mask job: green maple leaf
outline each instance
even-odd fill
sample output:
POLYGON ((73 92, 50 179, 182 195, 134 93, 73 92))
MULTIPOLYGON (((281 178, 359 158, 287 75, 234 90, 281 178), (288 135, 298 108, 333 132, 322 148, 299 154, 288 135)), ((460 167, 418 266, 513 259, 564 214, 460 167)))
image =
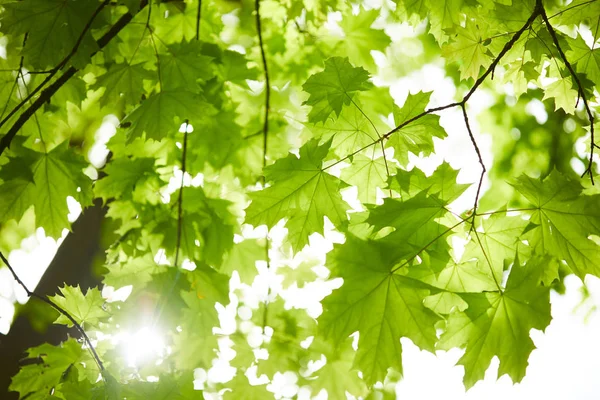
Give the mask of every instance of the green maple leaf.
POLYGON ((252 202, 246 210, 246 222, 256 226, 265 224, 270 228, 283 218, 287 218, 288 240, 296 252, 300 251, 308 242, 309 235, 315 232, 323 234, 325 215, 335 226, 339 226, 347 220, 346 212, 349 208, 348 204, 342 200, 339 190, 343 187, 343 182, 322 169, 322 163, 331 145, 331 141, 319 146, 317 140, 311 140, 300 149, 300 159, 292 154, 267 167, 264 171, 267 181, 272 181, 273 185, 262 190, 250 194, 252 202))
POLYGON ((419 280, 432 286, 448 291, 443 293, 473 293, 497 290, 497 286, 491 273, 488 266, 476 261, 465 261, 461 262, 452 262, 443 269, 441 271, 424 266, 412 267, 407 271, 406 275, 419 280))
POLYGON ((391 42, 390 38, 382 30, 370 28, 380 14, 380 10, 368 10, 370 11, 362 10, 356 15, 350 12, 342 19, 340 25, 344 32, 343 44, 350 60, 353 64, 367 67, 370 70, 375 70, 376 66, 371 55, 372 50, 380 51, 384 53, 386 48, 391 42))
POLYGON ((481 67, 487 68, 491 64, 492 58, 488 55, 489 51, 484 42, 489 35, 488 30, 486 25, 467 20, 465 28, 457 26, 451 36, 452 42, 442 47, 442 55, 448 60, 459 63, 460 77, 462 79, 472 78, 475 80, 478 78, 481 67))
POLYGON ((265 399, 273 397, 273 393, 267 390, 265 385, 255 385, 251 384, 246 376, 240 371, 238 371, 235 377, 230 381, 226 383, 227 388, 223 393, 223 398, 227 400, 248 400, 265 399))
POLYGON ((529 222, 520 217, 508 217, 499 213, 481 221, 481 228, 476 230, 471 240, 467 245, 463 254, 463 260, 466 261, 476 259, 482 264, 482 268, 488 268, 489 273, 492 275, 496 282, 501 282, 505 265, 512 260, 517 251, 520 255, 528 256, 528 247, 519 241, 520 236, 524 231, 529 222))
POLYGON ((448 163, 444 162, 433 172, 431 176, 426 176, 422 171, 417 168, 407 171, 401 169, 397 169, 397 174, 389 178, 389 187, 398 192, 404 197, 413 197, 422 191, 426 190, 429 195, 434 195, 441 201, 443 205, 448 205, 458 198, 470 185, 457 183, 458 170, 454 170, 448 163))
MULTIPOLYGON (((25 2, 15 1, 2 3, 4 9, 1 19, 2 32, 12 35, 28 34, 26 45, 22 53, 26 60, 35 68, 41 70, 58 65, 72 50, 78 41, 88 21, 98 6, 98 2, 93 0, 33 0, 25 2)), ((89 29, 81 40, 71 62, 79 66, 86 65, 89 61, 90 55, 97 50, 98 46, 89 29)), ((96 26, 101 21, 101 15, 96 20, 96 26)))
POLYGON ((578 27, 582 23, 586 25, 590 28, 590 31, 596 35, 600 22, 597 16, 600 15, 600 3, 596 1, 582 0, 575 0, 568 5, 570 6, 566 8, 557 16, 557 20, 560 25, 570 25, 578 27))
MULTIPOLYGON (((81 157, 69 150, 67 142, 44 154, 25 149, 17 150, 17 155, 22 158, 17 162, 17 168, 23 168, 26 163, 30 172, 21 172, 15 179, 7 180, 0 186, 0 190, 3 194, 0 198, 0 221, 6 221, 11 219, 20 220, 27 209, 33 205, 36 216, 36 225, 44 228, 46 235, 53 237, 60 237, 64 228, 69 228, 70 224, 68 220, 67 196, 73 196, 84 207, 91 204, 91 180, 82 171, 87 165, 81 157), (30 179, 33 174, 33 180, 30 179)), ((10 165, 17 158, 13 158, 6 168, 14 171, 10 165)), ((8 178, 5 172, 3 178, 8 178)))
POLYGON ((49 393, 59 385, 64 374, 75 364, 79 364, 83 358, 81 345, 74 339, 69 339, 58 346, 54 346, 50 344, 46 343, 28 350, 27 353, 29 359, 41 359, 44 363, 32 363, 21 368, 17 374, 13 377, 8 390, 19 392, 21 396, 34 399, 46 399, 49 393))
POLYGON ((550 322, 549 288, 540 286, 542 266, 550 260, 546 258, 532 258, 523 266, 519 265, 518 258, 513 266, 506 285, 506 290, 502 292, 486 292, 478 294, 462 294, 461 297, 468 303, 468 307, 464 312, 451 314, 448 319, 445 333, 441 336, 438 348, 447 350, 459 346, 466 346, 466 351, 457 364, 465 366, 464 384, 468 388, 472 387, 477 381, 482 379, 493 357, 497 356, 500 360, 499 377, 507 373, 514 382, 519 382, 524 377, 531 351, 535 348, 529 334, 532 328, 544 330, 550 322))
POLYGON ((397 259, 390 257, 390 247, 371 241, 363 241, 348 234, 345 245, 336 245, 332 252, 328 254, 328 266, 333 269, 333 274, 344 279, 342 287, 334 292, 323 301, 324 312, 319 318, 319 328, 322 335, 337 345, 341 345, 351 333, 358 331, 360 334, 354 367, 360 369, 367 384, 371 385, 378 381, 383 381, 389 367, 402 372, 402 347, 400 341, 401 336, 409 338, 420 348, 433 351, 437 339, 434 326, 440 318, 423 305, 423 299, 432 293, 430 287, 416 280, 394 273, 394 269, 397 259))
POLYGON ((573 272, 583 279, 587 273, 600 276, 600 246, 588 237, 600 233, 600 211, 598 207, 600 200, 600 195, 585 195, 581 193, 583 189, 579 183, 571 180, 554 170, 547 178, 542 181, 525 176, 520 177, 513 185, 532 205, 530 227, 525 237, 536 253, 542 255, 550 255, 566 262, 573 272))
POLYGON ((317 394, 324 389, 328 392, 328 398, 337 399, 341 399, 346 398, 346 392, 357 397, 367 395, 369 391, 364 381, 358 377, 357 371, 352 368, 352 365, 355 353, 351 346, 351 340, 347 340, 340 348, 336 348, 323 341, 319 338, 315 338, 315 342, 321 347, 325 346, 329 351, 325 354, 327 359, 327 363, 313 374, 318 377, 309 381, 313 394, 317 394))
POLYGON ((277 275, 283 276, 282 286, 285 290, 295 283, 298 288, 302 288, 308 283, 315 281, 318 276, 314 269, 319 263, 311 260, 307 260, 294 267, 287 265, 277 269, 277 275))
POLYGON ((118 288, 129 285, 133 285, 133 291, 142 290, 152 279, 152 275, 161 271, 162 268, 156 263, 150 253, 137 258, 129 258, 121 263, 107 266, 109 273, 104 276, 103 284, 118 288))
POLYGON ((160 140, 164 137, 178 131, 182 123, 187 120, 193 125, 195 121, 200 121, 207 118, 215 113, 214 108, 203 100, 200 96, 192 92, 185 90, 172 90, 165 91, 152 95, 133 111, 123 120, 122 125, 132 124, 126 133, 130 141, 135 138, 144 136, 148 139, 160 140))
MULTIPOLYGON (((109 316, 103 308, 105 301, 102 297, 101 292, 96 288, 89 288, 85 294, 80 289, 79 285, 74 287, 66 285, 62 288, 59 288, 60 294, 50 297, 51 301, 59 306, 66 311, 81 325, 96 325, 100 320, 109 316)), ((55 323, 69 326, 73 326, 72 321, 62 314, 56 319, 55 323)))
POLYGON ((387 171, 385 159, 381 157, 373 159, 363 156, 359 154, 353 158, 352 163, 349 167, 342 170, 341 178, 346 182, 359 188, 358 193, 358 197, 361 202, 375 204, 377 197, 377 188, 384 188, 386 185, 387 175, 387 171))
POLYGON ((181 321, 181 331, 174 338, 174 351, 177 355, 176 362, 177 367, 185 370, 210 366, 212 360, 217 357, 216 350, 218 345, 216 336, 212 334, 213 327, 219 326, 219 319, 215 304, 218 302, 224 305, 229 302, 229 278, 207 267, 201 266, 188 274, 192 291, 182 291, 181 296, 187 307, 183 309, 181 321))
POLYGON ((554 98, 555 104, 555 111, 561 108, 567 113, 574 114, 578 96, 578 92, 572 87, 572 81, 570 77, 565 77, 557 80, 545 88, 543 100, 554 98))
POLYGON ((575 40, 568 39, 570 50, 566 52, 567 59, 573 64, 576 64, 576 71, 585 74, 588 79, 594 82, 600 81, 600 48, 591 49, 585 42, 581 36, 580 36, 575 40))
POLYGON ((123 386, 122 395, 129 400, 164 400, 168 399, 177 400, 202 400, 204 397, 201 391, 195 391, 193 385, 193 376, 191 372, 187 372, 181 376, 167 375, 165 374, 161 375, 158 382, 137 382, 133 381, 128 384, 123 386))
POLYGON ((136 104, 141 100, 142 96, 145 92, 143 86, 143 80, 149 80, 154 78, 153 74, 149 71, 143 68, 143 63, 132 64, 128 63, 123 63, 119 64, 112 64, 105 73, 97 77, 96 82, 90 87, 94 90, 104 88, 102 95, 99 100, 100 105, 105 106, 109 104, 116 104, 122 101, 126 104, 136 104))
POLYGON ((416 155, 420 154, 427 155, 431 154, 434 150, 433 137, 437 137, 442 139, 447 136, 446 132, 439 124, 439 116, 431 114, 425 115, 411 122, 407 122, 423 113, 431 95, 431 92, 420 92, 416 94, 410 94, 402 108, 400 108, 394 105, 394 119, 396 126, 408 123, 391 135, 387 141, 386 146, 395 148, 395 158, 403 165, 407 165, 408 161, 408 151, 416 155))
MULTIPOLYGON (((309 128, 313 135, 324 140, 332 140, 331 148, 335 154, 342 158, 349 154, 374 142, 378 139, 378 134, 365 115, 355 104, 343 108, 337 119, 328 119, 322 124, 314 125, 309 128)), ((382 124, 379 124, 377 120, 371 120, 379 131, 387 131, 386 127, 382 124)))
POLYGON ((203 46, 201 42, 197 41, 185 42, 172 44, 167 47, 167 53, 160 56, 160 67, 162 83, 165 90, 184 88, 191 91, 195 88, 199 88, 199 83, 205 82, 213 77, 214 73, 211 64, 212 58, 202 55, 201 51, 203 46))
POLYGON ((257 363, 258 367, 257 371, 258 375, 265 374, 272 378, 278 371, 296 370, 300 367, 302 358, 308 351, 297 344, 314 335, 316 326, 315 320, 308 315, 306 310, 298 309, 285 309, 283 299, 279 299, 274 302, 269 303, 269 307, 264 310, 267 312, 266 318, 263 313, 258 312, 253 315, 255 323, 259 326, 266 320, 268 326, 273 329, 272 336, 261 346, 268 351, 268 358, 265 360, 259 359, 257 363))
MULTIPOLYGON (((155 169, 155 165, 156 159, 147 157, 149 158, 118 158, 108 163, 104 169, 106 176, 95 183, 94 190, 95 194, 100 197, 105 201, 114 198, 128 197, 134 193, 137 188, 149 184, 155 188, 157 175, 155 169)), ((143 196, 139 200, 147 200, 143 196)))
POLYGON ((427 196, 425 191, 405 201, 388 198, 384 199, 384 203, 371 209, 367 222, 377 230, 389 227, 396 229, 381 240, 393 245, 393 254, 400 260, 410 261, 417 255, 424 256, 423 252, 432 256, 431 262, 441 262, 448 258, 448 245, 443 237, 449 229, 436 221, 446 216, 447 211, 439 199, 434 196, 427 196))
POLYGON ((230 251, 225 257, 220 267, 220 271, 230 276, 231 276, 234 271, 237 271, 240 277, 241 283, 251 284, 258 273, 255 262, 266 258, 265 251, 265 246, 260 244, 258 240, 248 239, 238 243, 234 244, 230 251))
POLYGON ((448 41, 448 36, 445 32, 446 30, 460 26, 461 8, 464 0, 426 0, 426 3, 429 10, 430 28, 429 32, 435 37, 438 43, 442 44, 448 41))
POLYGON ((321 72, 314 74, 304 83, 303 88, 310 96, 304 103, 313 107, 308 115, 309 121, 314 123, 321 122, 325 122, 329 117, 331 113, 335 113, 336 117, 340 116, 343 106, 351 104, 356 93, 370 89, 372 85, 369 81, 369 73, 364 69, 360 67, 353 67, 347 58, 333 57, 325 60, 325 69, 321 72))

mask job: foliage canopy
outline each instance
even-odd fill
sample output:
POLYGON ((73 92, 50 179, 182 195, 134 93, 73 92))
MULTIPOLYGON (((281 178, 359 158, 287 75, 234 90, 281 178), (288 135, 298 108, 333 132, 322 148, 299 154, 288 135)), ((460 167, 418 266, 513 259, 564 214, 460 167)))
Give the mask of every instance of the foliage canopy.
POLYGON ((305 1, 143 0, 1 0, 0 104, 0 220, 5 255, 37 227, 56 239, 69 227, 67 197, 72 197, 85 208, 99 198, 108 206, 109 245, 104 262, 104 285, 132 288, 126 301, 108 301, 97 288, 64 287, 46 302, 62 313, 54 323, 78 327, 85 341, 70 339, 59 346, 43 345, 29 350, 28 357, 42 360, 22 367, 10 387, 29 399, 199 399, 209 393, 235 399, 273 398, 270 385, 250 383, 249 374, 265 375, 270 380, 287 371, 295 373, 295 388, 284 396, 294 398, 303 386, 314 396, 325 389, 330 398, 394 396, 392 388, 403 372, 401 337, 428 351, 463 348, 464 385, 469 388, 482 378, 493 357, 500 359, 499 374, 518 382, 524 377, 533 345, 530 329, 544 330, 551 322, 549 290, 562 290, 565 275, 600 275, 600 193, 594 184, 599 150, 594 135, 600 77, 600 0, 406 0, 354 3, 343 0, 305 1), (159 362, 131 363, 119 348, 118 336, 144 325, 160 331, 166 343, 159 362), (443 162, 427 173, 417 159, 436 154, 459 135, 467 145, 450 150, 471 163, 479 180, 466 184, 456 163, 443 162), (448 92, 405 89, 424 65, 443 74, 456 92, 448 103, 448 92), (119 119, 106 165, 90 165, 97 130, 111 124, 109 114, 119 119), (217 357, 237 369, 234 378, 225 382, 198 378, 200 370, 209 370, 217 357), (291 306, 289 289, 300 290, 307 302, 291 306), (482 92, 492 98, 487 108, 473 107, 482 92), (548 119, 539 123, 528 109, 536 105, 548 119), (444 115, 456 115, 460 125, 444 122, 444 115), (484 130, 494 146, 480 146, 484 130), (405 85, 399 96, 392 83, 405 85), (235 324, 224 323, 227 311, 235 324))

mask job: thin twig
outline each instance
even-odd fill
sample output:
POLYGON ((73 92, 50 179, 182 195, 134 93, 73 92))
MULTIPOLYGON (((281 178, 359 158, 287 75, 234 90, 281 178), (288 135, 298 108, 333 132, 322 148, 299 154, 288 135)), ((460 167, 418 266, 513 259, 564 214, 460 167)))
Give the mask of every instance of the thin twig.
POLYGON ((175 267, 178 267, 178 263, 180 250, 182 231, 183 219, 183 197, 184 179, 186 171, 187 142, 189 122, 185 120, 185 130, 183 133, 184 136, 183 141, 181 168, 182 172, 178 197, 178 208, 177 231, 176 246, 175 261, 174 263, 175 267))
POLYGON ((46 297, 39 295, 33 291, 29 290, 23 281, 18 276, 6 257, 0 251, 0 258, 8 268, 14 278, 17 282, 25 291, 28 297, 33 297, 47 304, 66 317, 81 334, 89 349, 101 372, 103 377, 105 369, 103 364, 88 336, 81 325, 77 322, 71 314, 58 305, 56 304, 46 297))
POLYGON ((484 176, 486 172, 486 168, 482 158, 481 153, 477 144, 475 138, 471 129, 466 108, 464 102, 461 105, 463 116, 468 133, 470 139, 475 150, 480 164, 482 169, 477 189, 473 210, 473 218, 475 218, 478 203, 483 180, 484 176))
POLYGON ((200 39, 200 28, 201 20, 202 4, 202 0, 198 0, 198 5, 196 19, 196 32, 195 39, 198 40, 200 39))
POLYGON ((543 6, 541 0, 536 0, 536 9, 538 9, 543 19, 555 45, 566 66, 577 85, 579 94, 582 100, 590 122, 590 131, 591 137, 590 154, 587 169, 583 172, 582 177, 589 174, 592 185, 594 185, 593 166, 594 146, 596 148, 594 132, 594 116, 590 107, 583 87, 578 76, 574 70, 571 64, 568 60, 560 44, 556 33, 549 21, 549 19, 543 6))
MULTIPOLYGON (((269 128, 270 95, 270 83, 268 67, 262 35, 262 31, 260 11, 260 0, 255 0, 255 19, 258 38, 265 79, 265 105, 263 129, 263 171, 262 182, 264 187, 266 183, 266 179, 264 175, 264 169, 267 164, 268 132, 269 128)), ((267 293, 267 297, 265 301, 265 309, 263 315, 263 322, 262 324, 263 332, 267 324, 267 320, 269 297, 271 290, 270 286, 268 286, 267 293)), ((265 237, 265 256, 268 270, 270 270, 269 246, 268 227, 265 237)))
MULTIPOLYGON (((27 121, 32 117, 35 112, 51 99, 54 94, 79 70, 72 65, 55 81, 49 86, 41 92, 40 96, 23 112, 0 141, 0 156, 7 149, 18 132, 27 121)), ((103 48, 135 17, 130 12, 122 16, 97 42, 99 49, 103 48)), ((23 100, 17 108, 0 123, 0 126, 8 120, 21 107, 49 81, 48 77, 29 94, 28 98, 23 100)), ((141 0, 140 11, 147 6, 149 0, 141 0)))

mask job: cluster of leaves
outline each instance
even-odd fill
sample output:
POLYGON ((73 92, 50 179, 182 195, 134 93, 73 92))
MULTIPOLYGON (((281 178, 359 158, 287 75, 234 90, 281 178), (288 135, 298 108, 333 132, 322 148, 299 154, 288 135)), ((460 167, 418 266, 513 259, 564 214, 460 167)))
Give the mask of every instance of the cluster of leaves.
MULTIPOLYGON (((568 274, 600 276, 600 195, 590 179, 580 180, 571 167, 573 161, 585 166, 588 179, 596 172, 593 124, 600 78, 600 0, 522 0, 396 0, 372 9, 341 0, 314 1, 134 0, 2 0, 0 18, 1 63, 0 221, 3 231, 44 228, 46 235, 58 238, 69 226, 67 202, 69 195, 86 208, 98 197, 107 205, 113 243, 107 251, 103 284, 132 290, 126 301, 106 301, 99 290, 65 286, 52 300, 95 340, 84 345, 72 338, 59 346, 42 345, 28 351, 38 362, 23 366, 10 387, 30 399, 117 399, 202 398, 204 391, 236 399, 273 398, 266 384, 249 383, 252 372, 274 381, 282 372, 293 371, 297 380, 291 398, 304 386, 314 395, 325 389, 330 398, 390 396, 403 369, 401 337, 428 351, 463 348, 464 384, 469 388, 482 378, 493 357, 500 359, 499 375, 508 374, 516 383, 524 377, 533 345, 530 329, 544 330, 550 322, 549 292, 568 274), (468 119, 468 99, 485 86, 501 93, 509 85, 514 108, 502 102, 485 112, 494 144, 494 163, 488 167, 489 189, 480 196, 481 181, 470 185, 456 183, 459 172, 444 162, 429 176, 409 162, 415 156, 429 156, 448 135, 438 115, 462 107, 465 125, 455 128, 474 143, 462 155, 484 164, 468 119), (457 102, 430 108, 432 92, 410 93, 403 104, 390 96, 389 82, 408 75, 428 62, 444 66, 457 87, 457 102), (119 349, 118 335, 148 325, 161 328, 169 347, 159 362, 132 366, 119 349), (285 301, 286 288, 327 282, 343 277, 343 284, 324 298, 320 315, 285 301), (99 172, 87 160, 97 131, 112 113, 121 123, 109 143, 110 159, 99 172), (194 371, 209 370, 218 357, 238 371, 229 382, 194 380, 194 371), (342 234, 324 260, 329 276, 314 273, 322 260, 312 256, 314 238, 332 233, 342 234), (542 127, 526 112, 522 101, 538 100, 551 108, 552 122, 542 127), (225 329, 216 308, 237 308, 235 329, 225 329), (393 42, 388 34, 401 22, 413 27, 413 35, 393 42), (473 209, 457 211, 452 205, 464 194, 476 200, 473 209), (250 228, 262 226, 288 231, 282 241, 250 228), (351 187, 357 188, 359 209, 347 203, 351 187), (375 51, 384 55, 391 68, 374 63, 375 51), (578 139, 588 144, 585 155, 574 151, 578 139), (342 16, 336 29, 331 28, 332 15, 342 16), (407 58, 404 45, 419 50, 407 58), (576 122, 569 134, 559 128, 576 122), (250 337, 259 329, 260 343, 250 337)), ((73 321, 62 314, 55 323, 71 325, 73 321)))

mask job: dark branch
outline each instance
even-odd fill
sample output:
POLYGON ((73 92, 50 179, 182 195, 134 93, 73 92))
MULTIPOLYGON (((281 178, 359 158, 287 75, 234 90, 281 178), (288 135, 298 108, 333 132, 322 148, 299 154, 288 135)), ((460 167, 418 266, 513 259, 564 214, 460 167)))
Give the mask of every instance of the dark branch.
POLYGON ((482 169, 477 189, 474 205, 473 212, 473 216, 475 216, 480 195, 483 179, 486 172, 486 168, 481 155, 480 151, 473 134, 470 125, 467 112, 466 113, 466 108, 464 103, 462 103, 461 106, 465 123, 468 133, 470 139, 475 150, 480 164, 482 169))
POLYGON ((196 32, 195 39, 198 40, 200 39, 200 28, 201 20, 202 4, 202 0, 198 0, 198 5, 196 19, 196 32))
POLYGON ((186 171, 187 142, 188 132, 187 132, 189 124, 187 119, 185 122, 185 130, 183 133, 184 136, 183 141, 182 158, 181 165, 182 173, 178 197, 178 211, 177 228, 176 249, 174 265, 176 267, 178 267, 179 256, 181 244, 182 229, 183 221, 183 197, 184 179, 186 171))
POLYGON ((567 58, 560 44, 555 31, 551 24, 544 8, 541 0, 536 0, 536 9, 538 9, 557 49, 569 72, 575 81, 578 88, 578 94, 582 100, 590 122, 590 128, 591 140, 589 161, 587 168, 582 175, 582 177, 589 174, 592 185, 594 185, 593 166, 593 161, 594 149, 596 147, 594 132, 594 117, 582 85, 579 78, 567 58))
MULTIPOLYGON (((55 81, 49 86, 41 92, 40 96, 23 112, 0 141, 0 155, 7 149, 18 132, 23 126, 35 113, 44 104, 49 101, 52 97, 79 69, 71 66, 55 81)), ((97 42, 99 49, 103 48, 135 17, 130 12, 122 16, 97 42)), ((8 115, 0 122, 0 126, 7 121, 48 82, 54 75, 49 76, 39 85, 8 115)), ((147 6, 149 0, 142 0, 140 6, 140 11, 147 6)))
POLYGON ((29 290, 23 281, 18 276, 6 257, 0 251, 0 258, 8 268, 16 281, 25 291, 29 297, 33 297, 47 304, 70 320, 77 330, 81 333, 101 372, 103 377, 105 369, 103 364, 88 336, 81 325, 68 312, 58 305, 56 304, 46 297, 39 295, 33 291, 29 290))
MULTIPOLYGON (((257 32, 265 79, 265 106, 263 130, 263 170, 266 166, 267 160, 268 132, 269 128, 270 92, 270 83, 268 67, 262 35, 262 31, 260 11, 260 0, 255 0, 255 19, 257 32)), ((269 285, 265 304, 262 327, 263 331, 267 324, 268 304, 268 299, 270 292, 270 287, 269 285)), ((268 228, 265 240, 265 256, 267 265, 267 269, 270 269, 269 245, 268 228)), ((262 180, 263 186, 267 183, 263 172, 262 180)))

